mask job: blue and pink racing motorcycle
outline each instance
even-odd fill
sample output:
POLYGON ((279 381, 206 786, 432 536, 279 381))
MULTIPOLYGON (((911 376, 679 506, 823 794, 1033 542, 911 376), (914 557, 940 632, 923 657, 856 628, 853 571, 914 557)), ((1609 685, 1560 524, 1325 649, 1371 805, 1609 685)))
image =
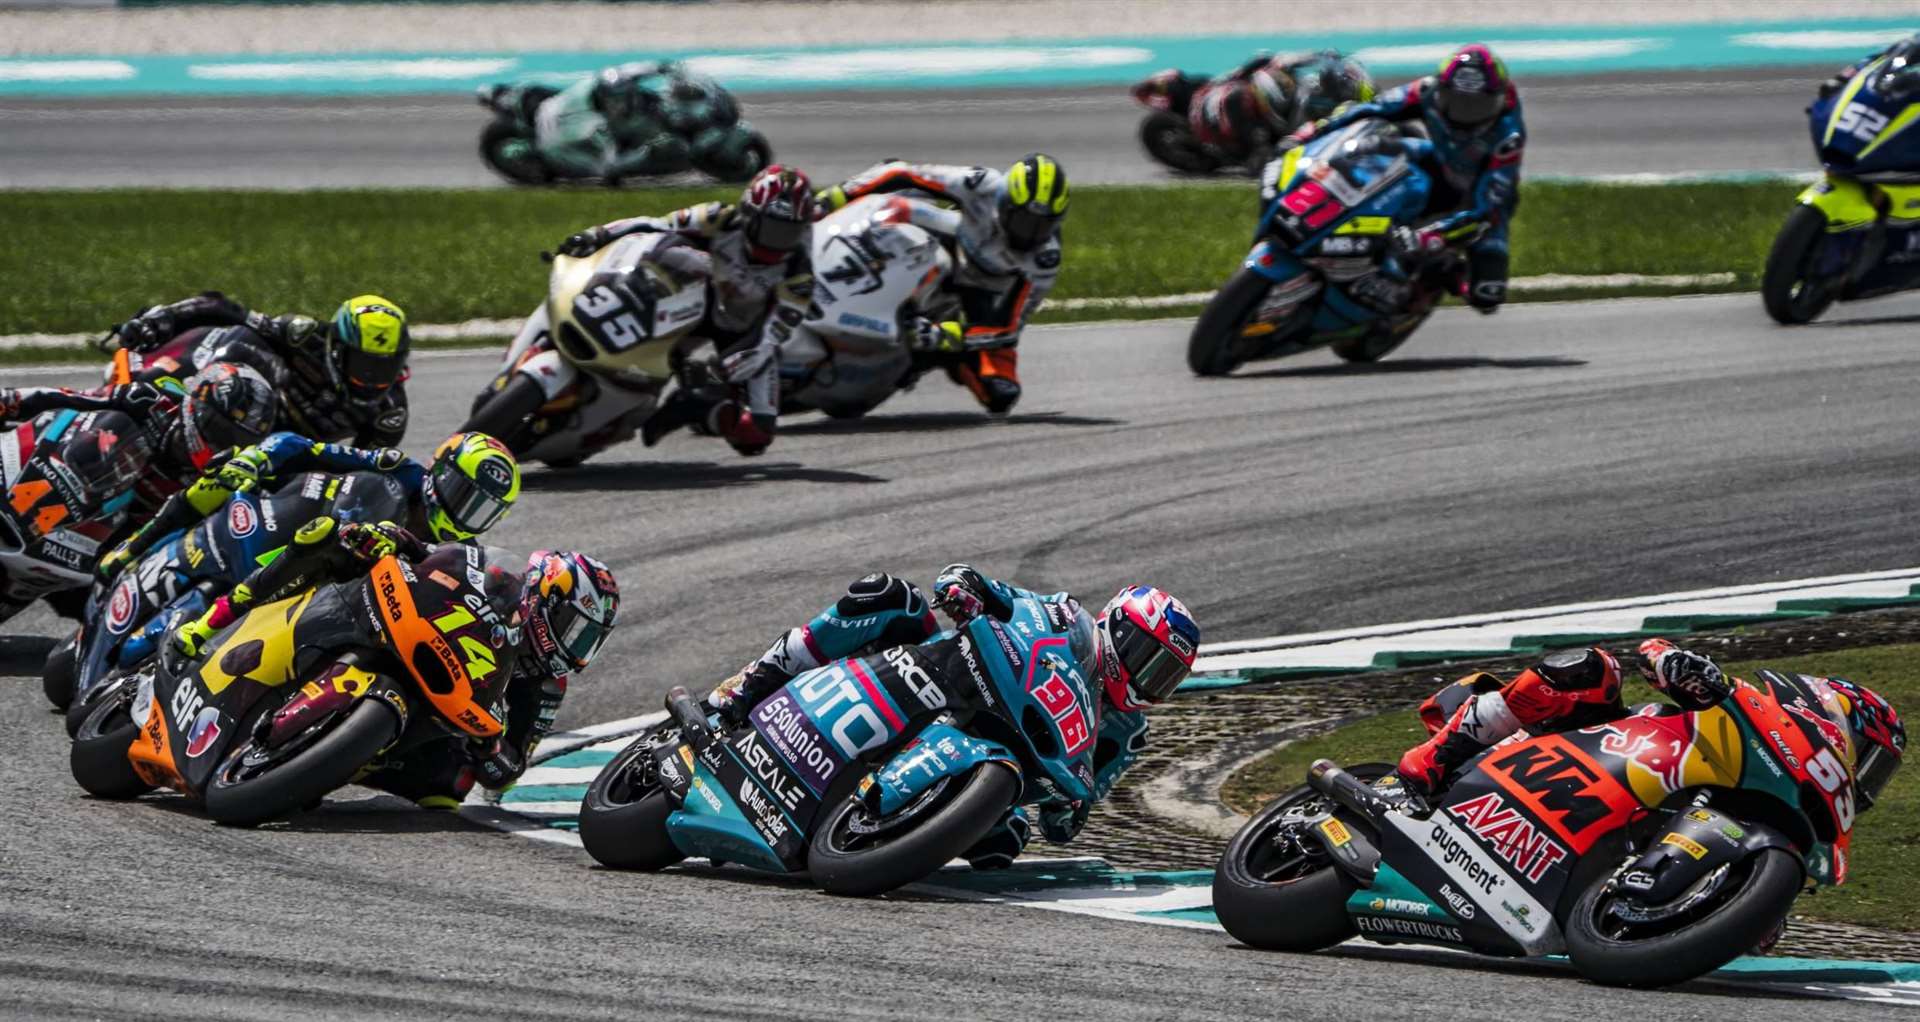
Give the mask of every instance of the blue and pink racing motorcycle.
POLYGON ((1833 302, 1869 298, 1920 287, 1920 131, 1910 130, 1920 111, 1920 47, 1908 41, 1860 68, 1844 85, 1822 96, 1807 110, 1813 145, 1826 174, 1801 194, 1772 245, 1760 284, 1767 314, 1783 325, 1805 324, 1820 316, 1833 302))
POLYGON ((841 895, 877 895, 925 878, 971 847, 1015 805, 1046 799, 1073 802, 1092 798, 1097 709, 1091 686, 1094 635, 1091 617, 1070 602, 1021 597, 1005 622, 983 616, 922 646, 895 646, 833 663, 800 675, 751 710, 746 724, 722 733, 679 686, 668 695, 668 718, 643 733, 605 766, 585 793, 579 823, 581 841, 596 861, 618 868, 658 870, 694 856, 780 874, 806 872, 821 889, 841 895), (970 682, 942 685, 925 650, 956 652, 970 682))
POLYGON ((1397 347, 1423 322, 1443 295, 1458 288, 1463 262, 1459 251, 1474 237, 1449 237, 1446 249, 1416 258, 1393 250, 1393 228, 1416 225, 1424 216, 1432 182, 1419 163, 1430 143, 1384 120, 1366 119, 1304 144, 1268 165, 1262 176, 1263 211, 1252 247, 1241 267, 1207 304, 1189 336, 1188 363, 1194 374, 1221 376, 1250 361, 1276 358, 1326 346, 1347 361, 1373 362, 1397 347))

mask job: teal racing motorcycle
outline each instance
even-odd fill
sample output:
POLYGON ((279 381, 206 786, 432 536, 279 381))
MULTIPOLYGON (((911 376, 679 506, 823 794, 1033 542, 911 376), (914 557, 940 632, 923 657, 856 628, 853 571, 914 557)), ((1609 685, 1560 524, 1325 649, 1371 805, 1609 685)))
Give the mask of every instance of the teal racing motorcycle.
POLYGON ((1402 344, 1447 293, 1458 290, 1464 261, 1459 253, 1478 236, 1478 227, 1448 237, 1445 249, 1418 257, 1394 251, 1391 241, 1395 227, 1414 226, 1423 217, 1433 182, 1418 161, 1430 142, 1404 134, 1391 122, 1367 118, 1287 152, 1262 172, 1263 211, 1252 248, 1240 268, 1211 298, 1189 335, 1188 364, 1197 376, 1224 376, 1243 364, 1330 346, 1345 361, 1374 362, 1402 344))
POLYGON ((974 845, 1014 806, 1039 800, 1083 802, 1092 798, 1097 705, 1091 685, 1094 641, 1092 618, 1070 602, 1021 597, 1005 622, 986 615, 920 646, 896 646, 801 673, 751 711, 745 724, 723 732, 679 686, 667 696, 668 718, 646 730, 608 763, 588 786, 578 830, 586 850, 599 862, 621 869, 658 870, 695 856, 774 873, 808 873, 819 888, 839 895, 877 895, 927 877, 974 845), (969 692, 941 684, 942 673, 969 675, 969 692), (935 653, 964 671, 929 670, 935 653))

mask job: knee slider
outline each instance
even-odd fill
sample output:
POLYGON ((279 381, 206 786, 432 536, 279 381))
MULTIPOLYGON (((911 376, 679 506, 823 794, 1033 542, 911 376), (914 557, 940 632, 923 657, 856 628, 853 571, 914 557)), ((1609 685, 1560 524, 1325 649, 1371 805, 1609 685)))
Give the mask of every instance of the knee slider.
POLYGON ((909 596, 909 584, 884 573, 873 573, 856 580, 849 587, 846 594, 838 603, 836 609, 841 616, 851 618, 864 616, 904 606, 909 596))

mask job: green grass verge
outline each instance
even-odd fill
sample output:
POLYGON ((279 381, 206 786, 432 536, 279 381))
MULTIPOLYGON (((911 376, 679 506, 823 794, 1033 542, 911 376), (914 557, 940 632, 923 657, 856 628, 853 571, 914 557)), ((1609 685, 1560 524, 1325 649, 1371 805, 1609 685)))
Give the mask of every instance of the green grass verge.
MULTIPOLYGON (((1799 900, 1795 913, 1812 918, 1920 932, 1920 899, 1913 898, 1911 883, 1920 873, 1920 769, 1909 768, 1896 775, 1879 804, 1857 822, 1852 845, 1852 872, 1847 884, 1799 900)), ((1221 789, 1226 804, 1246 812, 1303 783, 1308 764, 1323 756, 1344 763, 1396 760, 1403 750, 1425 739, 1425 731, 1411 709, 1362 720, 1313 739, 1289 745, 1241 769, 1221 789)), ((1758 667, 1848 678, 1875 689, 1899 708, 1920 707, 1920 672, 1914 671, 1920 645, 1906 643, 1751 663, 1724 664, 1730 673, 1743 676, 1758 667)), ((1626 692, 1629 703, 1656 700, 1652 690, 1637 682, 1626 692)))
MULTIPOLYGON (((153 303, 216 287, 262 309, 325 313, 349 295, 373 291, 401 303, 417 323, 522 316, 540 300, 546 273, 537 255, 583 225, 733 195, 728 189, 680 188, 641 192, 590 190, 363 190, 288 192, 137 190, 0 192, 0 223, 7 224, 8 242, 0 256, 0 333, 99 331, 153 303)), ((1514 275, 1756 271, 1794 193, 1791 185, 1768 183, 1614 186, 1553 182, 1527 184, 1514 229, 1514 275)), ((1090 187, 1077 188, 1057 298, 1112 297, 1208 291, 1227 278, 1245 253, 1256 209, 1252 187, 1090 187)), ((1098 316, 1169 314, 1098 312, 1098 316)))

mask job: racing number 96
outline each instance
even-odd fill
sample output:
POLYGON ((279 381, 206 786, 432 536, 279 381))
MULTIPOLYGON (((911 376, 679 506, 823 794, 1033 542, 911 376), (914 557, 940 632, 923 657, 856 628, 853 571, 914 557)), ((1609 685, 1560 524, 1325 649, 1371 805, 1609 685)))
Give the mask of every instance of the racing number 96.
POLYGON ((1091 732, 1084 712, 1070 685, 1058 673, 1053 673, 1032 692, 1053 718, 1061 733, 1067 756, 1075 756, 1091 742, 1091 732))

